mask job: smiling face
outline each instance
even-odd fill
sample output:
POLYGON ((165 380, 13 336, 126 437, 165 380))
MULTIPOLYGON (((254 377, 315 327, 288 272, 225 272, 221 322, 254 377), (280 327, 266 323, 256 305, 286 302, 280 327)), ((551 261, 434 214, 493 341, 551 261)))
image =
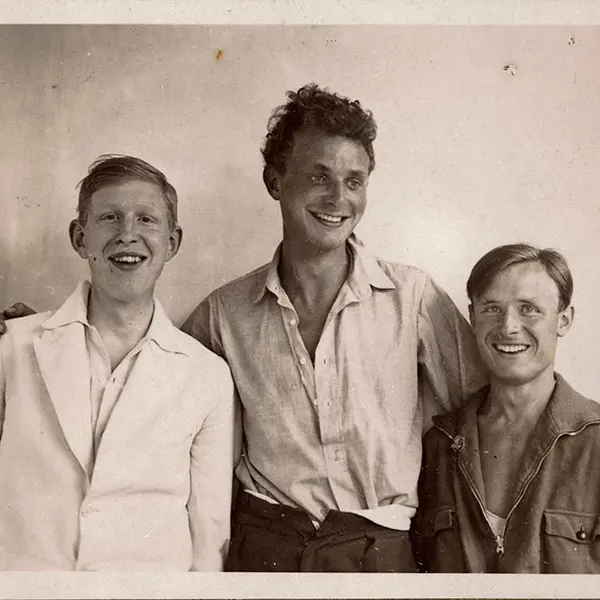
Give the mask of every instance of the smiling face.
POLYGON ((489 369, 491 378, 509 385, 520 385, 528 383, 545 374, 552 377, 557 342, 557 338, 566 334, 572 322, 573 314, 572 306, 559 312, 559 292, 556 284, 539 262, 524 262, 512 266, 500 272, 492 281, 488 288, 478 297, 473 299, 473 303, 469 308, 471 321, 481 356, 489 369))
POLYGON ((285 173, 278 173, 270 167, 265 178, 270 195, 280 202, 283 221, 284 241, 306 245, 321 252, 338 248, 344 244, 364 214, 367 200, 366 194, 369 175, 369 157, 362 144, 343 136, 332 135, 315 128, 303 128, 295 133, 293 146, 287 158, 285 173))
POLYGON ((72 245, 81 257, 87 259, 91 272, 93 294, 102 302, 131 303, 152 299, 156 282, 165 264, 177 253, 181 240, 181 229, 177 226, 171 230, 166 202, 159 188, 155 185, 144 181, 133 180, 100 188, 92 194, 85 224, 76 221, 72 222, 70 232, 72 245))

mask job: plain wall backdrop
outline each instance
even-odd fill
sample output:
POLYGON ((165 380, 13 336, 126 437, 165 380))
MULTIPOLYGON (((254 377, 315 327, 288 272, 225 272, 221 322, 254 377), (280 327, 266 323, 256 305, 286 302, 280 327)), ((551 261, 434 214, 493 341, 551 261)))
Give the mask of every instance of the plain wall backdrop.
POLYGON ((380 130, 375 147, 377 164, 369 184, 369 210, 356 231, 377 255, 422 267, 445 288, 466 315, 465 282, 475 261, 494 245, 524 241, 557 248, 568 258, 575 280, 575 322, 569 335, 560 341, 557 368, 580 392, 599 399, 600 375, 596 347, 600 336, 598 259, 600 255, 600 208, 598 166, 600 162, 600 28, 583 26, 109 26, 0 26, 0 308, 21 300, 40 310, 59 307, 88 268, 70 247, 67 234, 69 221, 75 216, 78 183, 98 154, 119 153, 137 155, 163 170, 179 192, 183 243, 180 253, 164 270, 157 292, 169 315, 178 323, 214 288, 269 260, 281 235, 279 208, 262 187, 260 147, 271 111, 285 100, 285 92, 312 81, 358 100, 374 113, 380 130))

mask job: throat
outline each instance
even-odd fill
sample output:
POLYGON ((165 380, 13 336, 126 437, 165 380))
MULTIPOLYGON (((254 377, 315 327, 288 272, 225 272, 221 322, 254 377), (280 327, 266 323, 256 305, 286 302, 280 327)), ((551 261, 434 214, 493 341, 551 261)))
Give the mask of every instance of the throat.
POLYGON ((313 362, 317 346, 326 323, 331 309, 339 293, 347 278, 351 268, 351 256, 345 248, 340 249, 344 252, 333 255, 329 253, 310 258, 297 258, 289 255, 283 246, 279 269, 279 274, 282 285, 297 313, 299 333, 313 362))
POLYGON ((98 331, 111 362, 111 369, 114 370, 122 360, 138 343, 147 334, 154 312, 154 302, 145 302, 138 305, 126 305, 118 307, 101 302, 94 295, 90 294, 87 317, 90 324, 98 331))

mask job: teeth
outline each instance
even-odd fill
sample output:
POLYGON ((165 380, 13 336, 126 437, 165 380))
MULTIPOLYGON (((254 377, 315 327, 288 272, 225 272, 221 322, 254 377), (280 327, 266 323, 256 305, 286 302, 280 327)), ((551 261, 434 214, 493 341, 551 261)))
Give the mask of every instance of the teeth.
POLYGON ((502 352, 509 353, 518 353, 526 350, 529 346, 522 344, 513 344, 509 345, 505 344, 494 344, 494 347, 498 350, 502 352))
POLYGON ((343 220, 341 216, 333 216, 325 214, 319 213, 314 213, 316 217, 325 221, 333 223, 339 223, 343 220))
POLYGON ((142 257, 132 256, 121 256, 123 257, 113 258, 114 262, 122 263, 126 263, 133 264, 138 263, 142 261, 142 257))

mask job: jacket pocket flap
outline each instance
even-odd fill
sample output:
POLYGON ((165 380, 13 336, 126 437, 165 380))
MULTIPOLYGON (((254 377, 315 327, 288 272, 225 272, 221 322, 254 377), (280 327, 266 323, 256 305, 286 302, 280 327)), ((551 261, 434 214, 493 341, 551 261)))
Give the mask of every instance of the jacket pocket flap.
POLYGON ((563 537, 579 543, 592 543, 600 534, 600 515, 585 513, 566 512, 556 511, 544 511, 545 528, 545 532, 550 535, 563 537))
POLYGON ((455 509, 442 509, 431 514, 427 520, 427 534, 432 536, 443 530, 452 528, 455 521, 455 509))

